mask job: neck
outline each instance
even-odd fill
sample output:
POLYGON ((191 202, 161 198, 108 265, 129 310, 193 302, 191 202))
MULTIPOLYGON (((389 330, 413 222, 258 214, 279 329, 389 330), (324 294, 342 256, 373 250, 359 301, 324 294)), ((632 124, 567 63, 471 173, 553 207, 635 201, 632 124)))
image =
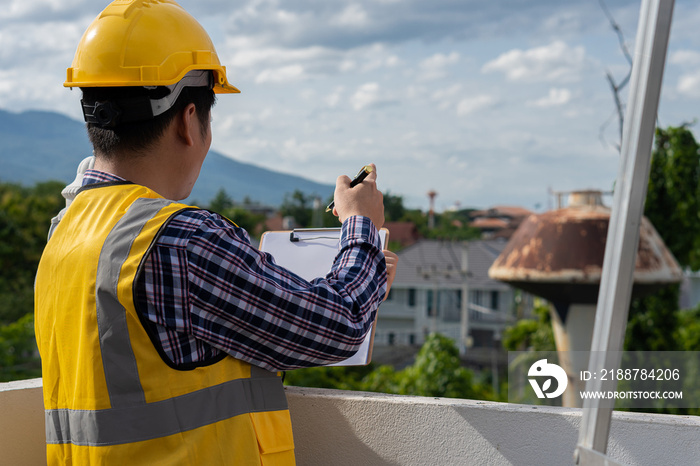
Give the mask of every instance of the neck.
POLYGON ((182 200, 189 196, 199 173, 211 141, 211 132, 206 136, 202 135, 201 129, 193 104, 189 104, 173 121, 166 129, 163 135, 150 147, 142 153, 120 153, 108 159, 96 153, 95 169, 111 173, 127 180, 151 189, 167 199, 174 200, 182 200))
POLYGON ((172 200, 181 200, 189 196, 193 185, 195 181, 188 182, 192 177, 190 172, 183 162, 186 153, 180 148, 160 145, 142 154, 118 154, 108 159, 97 154, 94 169, 114 174, 129 181, 149 188, 165 198, 172 200))

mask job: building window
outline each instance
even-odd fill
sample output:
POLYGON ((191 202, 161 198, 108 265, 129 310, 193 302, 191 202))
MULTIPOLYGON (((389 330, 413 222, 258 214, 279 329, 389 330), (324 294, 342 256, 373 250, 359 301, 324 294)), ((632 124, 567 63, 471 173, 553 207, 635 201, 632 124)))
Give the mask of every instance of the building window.
POLYGON ((433 317, 438 316, 438 310, 440 306, 439 299, 440 294, 436 293, 432 290, 427 290, 427 313, 428 317, 433 317))
POLYGON ((414 288, 409 288, 408 291, 408 306, 411 307, 415 307, 416 303, 416 289, 414 288))
POLYGON ((483 306, 483 295, 482 290, 478 289, 473 291, 473 301, 476 305, 483 306))
POLYGON ((496 310, 500 309, 499 308, 499 292, 497 291, 491 291, 491 309, 496 310))

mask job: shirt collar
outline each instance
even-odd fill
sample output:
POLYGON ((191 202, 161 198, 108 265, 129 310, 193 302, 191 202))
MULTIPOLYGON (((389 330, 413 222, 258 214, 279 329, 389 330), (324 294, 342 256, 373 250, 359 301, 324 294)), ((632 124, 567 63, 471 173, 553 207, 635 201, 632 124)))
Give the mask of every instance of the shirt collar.
POLYGON ((92 184, 101 182, 126 181, 125 179, 113 174, 93 169, 90 169, 85 171, 82 182, 82 186, 86 186, 92 184))

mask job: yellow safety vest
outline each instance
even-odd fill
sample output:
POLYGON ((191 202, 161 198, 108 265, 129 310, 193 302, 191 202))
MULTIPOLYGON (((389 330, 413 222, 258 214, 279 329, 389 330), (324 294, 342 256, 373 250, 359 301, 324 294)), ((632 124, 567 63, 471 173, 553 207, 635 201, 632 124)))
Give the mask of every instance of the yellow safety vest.
POLYGON ((160 230, 173 215, 190 207, 166 200, 147 188, 129 183, 97 183, 81 191, 66 212, 43 253, 37 274, 35 300, 35 330, 42 361, 48 464, 181 465, 261 465, 294 464, 294 449, 289 411, 280 376, 227 356, 208 365, 190 370, 176 370, 166 364, 154 346, 141 322, 134 303, 134 285, 137 274, 160 230))

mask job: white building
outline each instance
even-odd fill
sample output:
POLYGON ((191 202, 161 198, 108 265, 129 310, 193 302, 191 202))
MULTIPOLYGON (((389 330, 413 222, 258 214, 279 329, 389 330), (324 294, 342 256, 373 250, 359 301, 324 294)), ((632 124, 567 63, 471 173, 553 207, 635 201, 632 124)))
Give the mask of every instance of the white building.
POLYGON ((488 270, 506 244, 506 240, 451 241, 447 240, 421 240, 400 251, 396 278, 388 298, 380 307, 374 346, 389 345, 421 345, 430 332, 439 332, 453 339, 463 351, 466 347, 491 348, 500 345, 502 331, 519 317, 528 316, 532 308, 532 297, 501 282, 488 278, 488 270), (464 319, 466 308, 463 296, 468 296, 468 318, 464 319))

